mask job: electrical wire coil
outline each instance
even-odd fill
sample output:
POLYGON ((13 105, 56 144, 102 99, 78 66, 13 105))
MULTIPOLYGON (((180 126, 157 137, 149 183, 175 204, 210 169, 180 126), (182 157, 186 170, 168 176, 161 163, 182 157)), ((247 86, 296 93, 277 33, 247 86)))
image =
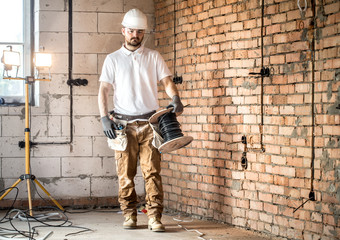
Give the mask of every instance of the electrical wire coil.
POLYGON ((183 134, 180 128, 180 123, 177 121, 176 114, 171 112, 169 112, 162 115, 158 118, 159 126, 160 131, 162 136, 164 140, 164 142, 168 142, 169 141, 183 136, 183 134))

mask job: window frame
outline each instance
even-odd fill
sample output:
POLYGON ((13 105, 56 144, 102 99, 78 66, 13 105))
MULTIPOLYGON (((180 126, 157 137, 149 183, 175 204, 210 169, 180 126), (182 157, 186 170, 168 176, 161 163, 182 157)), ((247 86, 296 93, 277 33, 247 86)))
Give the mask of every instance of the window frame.
MULTIPOLYGON (((24 78, 32 75, 32 47, 34 43, 33 33, 34 31, 33 25, 34 7, 32 3, 33 0, 22 0, 23 6, 23 42, 17 43, 19 42, 0 42, 0 44, 10 46, 22 46, 23 48, 22 61, 23 65, 19 67, 22 68, 23 76, 17 76, 24 78)), ((2 98, 5 100, 5 105, 8 106, 14 105, 15 106, 20 105, 24 105, 25 101, 25 80, 9 80, 12 81, 22 81, 23 88, 22 95, 18 96, 0 96, 2 98)), ((35 97, 34 90, 39 88, 32 87, 32 84, 29 98, 31 103, 35 103, 34 98, 35 97)), ((2 71, 0 74, 3 75, 2 71)), ((2 57, 2 52, 1 55, 2 57)))

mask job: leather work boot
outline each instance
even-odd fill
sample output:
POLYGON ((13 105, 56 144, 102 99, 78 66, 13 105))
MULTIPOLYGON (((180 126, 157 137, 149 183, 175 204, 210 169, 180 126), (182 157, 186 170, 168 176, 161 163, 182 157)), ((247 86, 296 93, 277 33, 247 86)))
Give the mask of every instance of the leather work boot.
POLYGON ((164 232, 165 230, 165 228, 161 222, 159 218, 153 217, 154 218, 150 218, 148 224, 148 228, 153 231, 156 232, 164 232))
POLYGON ((137 217, 135 216, 128 216, 130 217, 126 217, 124 222, 123 224, 123 228, 126 229, 136 229, 137 227, 137 217))

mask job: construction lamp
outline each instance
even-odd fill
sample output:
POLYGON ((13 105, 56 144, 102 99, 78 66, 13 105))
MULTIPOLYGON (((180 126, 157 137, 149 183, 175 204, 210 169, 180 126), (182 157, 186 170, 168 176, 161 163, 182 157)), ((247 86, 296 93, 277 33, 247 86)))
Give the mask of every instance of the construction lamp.
POLYGON ((14 65, 16 68, 16 76, 14 77, 17 77, 20 65, 21 65, 20 56, 20 52, 12 51, 12 46, 8 46, 10 50, 3 50, 3 54, 1 60, 1 61, 4 65, 4 71, 3 76, 5 77, 9 77, 9 70, 10 72, 13 68, 14 65))
MULTIPOLYGON (((21 64, 20 52, 12 51, 12 46, 8 46, 10 50, 4 50, 3 53, 1 60, 4 65, 4 72, 3 74, 4 78, 9 79, 14 78, 18 78, 18 71, 21 64), (9 73, 13 68, 14 65, 16 68, 16 76, 14 77, 9 76, 9 73)), ((39 78, 39 71, 48 67, 49 79, 43 78, 45 80, 50 80, 51 78, 50 69, 52 65, 52 57, 50 53, 40 52, 35 52, 33 60, 35 69, 35 73, 34 77, 37 81, 39 78)))
MULTIPOLYGON (((52 65, 52 57, 50 53, 41 52, 37 52, 34 54, 34 58, 33 60, 35 68, 35 78, 39 79, 40 77, 39 71, 43 69, 48 68, 49 76, 48 80, 49 79, 51 79, 50 69, 52 65)), ((43 79, 45 79, 44 77, 43 79)))
POLYGON ((7 70, 11 70, 13 65, 18 67, 22 64, 20 64, 20 52, 18 52, 12 51, 12 48, 9 49, 11 50, 4 50, 3 53, 2 61, 6 67, 7 69, 7 67, 11 68, 7 70))
POLYGON ((35 67, 39 69, 42 68, 50 68, 52 64, 52 58, 51 54, 47 53, 42 53, 39 52, 35 53, 34 61, 35 67))

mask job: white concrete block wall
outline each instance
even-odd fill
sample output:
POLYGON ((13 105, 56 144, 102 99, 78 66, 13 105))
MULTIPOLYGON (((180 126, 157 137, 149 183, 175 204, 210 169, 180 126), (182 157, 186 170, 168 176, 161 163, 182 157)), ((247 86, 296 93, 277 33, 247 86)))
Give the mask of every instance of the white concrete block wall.
MULTIPOLYGON (((141 1, 133 0, 73 0, 73 78, 86 78, 89 82, 88 86, 73 87, 73 133, 74 139, 72 144, 48 145, 39 145, 31 150, 31 160, 32 172, 51 194, 55 199, 75 199, 83 197, 113 197, 118 195, 118 185, 114 152, 108 148, 105 136, 102 131, 97 103, 98 81, 104 59, 106 55, 120 48, 123 42, 120 23, 126 11, 136 7, 147 13, 150 24, 154 29, 154 4, 152 0, 141 1)), ((35 37, 36 41, 35 48, 44 47, 46 52, 52 53, 53 65, 51 69, 52 82, 39 82, 39 106, 31 107, 31 140, 38 142, 64 142, 69 140, 70 134, 70 102, 69 87, 66 83, 68 79, 68 1, 42 0, 35 0, 35 37)), ((0 107, 0 188, 9 187, 25 171, 25 149, 19 149, 18 142, 24 140, 24 106, 18 107, 0 107)), ((136 178, 136 190, 139 195, 144 195, 144 180, 139 169, 136 178)), ((19 199, 27 199, 26 182, 19 184, 19 199)), ((154 37, 150 33, 146 46, 154 48, 154 37)), ((5 198, 9 199, 14 197, 14 190, 5 198)), ((32 189, 34 198, 38 198, 36 190, 32 189)))
MULTIPOLYGON (((1 158, 14 157, 24 157, 24 151, 18 148, 18 142, 23 140, 24 137, 19 136, 21 137, 12 136, 8 137, 6 136, 2 136, 0 139, 0 147, 1 151, 0 152, 0 156, 1 158)), ((2 169, 2 171, 6 171, 6 169, 2 169)))

